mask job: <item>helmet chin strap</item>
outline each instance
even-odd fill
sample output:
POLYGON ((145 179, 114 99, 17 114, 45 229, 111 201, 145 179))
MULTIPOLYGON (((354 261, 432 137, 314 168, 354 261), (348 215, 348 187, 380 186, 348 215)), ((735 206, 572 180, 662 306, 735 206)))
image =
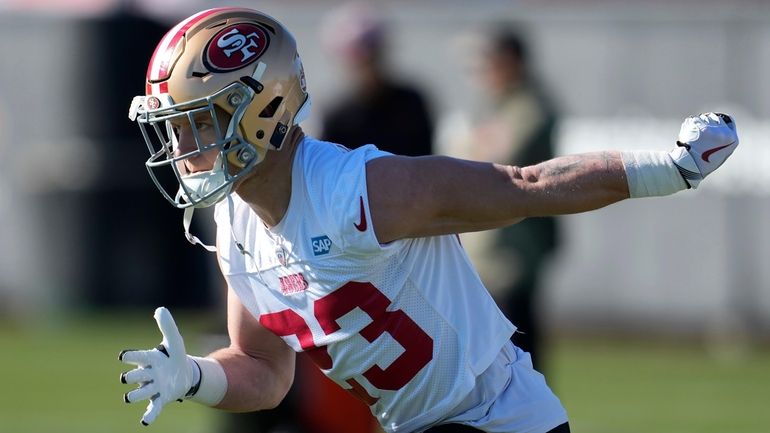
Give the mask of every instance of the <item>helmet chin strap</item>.
POLYGON ((224 160, 220 154, 216 160, 212 169, 208 171, 191 174, 181 178, 181 183, 176 198, 177 202, 183 200, 191 203, 195 199, 205 198, 198 203, 184 209, 183 220, 183 225, 185 236, 190 243, 194 245, 200 245, 209 252, 216 252, 215 246, 205 244, 197 237, 189 232, 195 208, 198 207, 207 207, 213 205, 225 196, 229 197, 230 187, 223 188, 217 193, 211 195, 211 193, 221 187, 225 183, 224 166, 224 160))
MULTIPOLYGON (((190 228, 195 208, 196 207, 189 207, 184 209, 183 218, 183 226, 186 239, 193 245, 200 245, 209 252, 216 252, 216 246, 207 245, 196 236, 190 233, 190 228)), ((251 257, 253 261, 253 255, 247 250, 245 248, 241 242, 239 242, 233 230, 234 214, 234 204, 231 195, 227 194, 226 198, 228 202, 228 211, 230 220, 231 232, 231 236, 236 246, 242 255, 251 257)))
POLYGON ((201 245, 205 249, 210 252, 216 252, 216 247, 212 245, 208 245, 204 243, 196 236, 190 233, 190 227, 195 207, 189 207, 184 209, 183 220, 184 233, 186 238, 191 244, 196 245, 201 245))
MULTIPOLYGON (((233 241, 241 254, 250 258, 250 259, 258 271, 257 274, 261 282, 266 285, 258 264, 251 252, 245 249, 242 243, 238 241, 233 229, 234 215, 234 204, 231 195, 227 194, 226 198, 228 202, 228 210, 230 221, 230 226, 231 236, 233 241)), ((197 237, 191 234, 189 230, 195 208, 193 207, 184 208, 183 225, 186 239, 193 245, 199 245, 210 252, 216 252, 217 250, 216 246, 208 245, 204 243, 197 237)))

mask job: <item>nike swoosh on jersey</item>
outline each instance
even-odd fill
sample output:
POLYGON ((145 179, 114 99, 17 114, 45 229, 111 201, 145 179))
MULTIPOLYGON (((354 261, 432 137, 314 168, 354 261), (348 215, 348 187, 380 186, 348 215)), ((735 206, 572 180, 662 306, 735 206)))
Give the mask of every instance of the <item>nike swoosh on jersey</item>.
POLYGON ((712 154, 718 151, 730 146, 736 142, 734 141, 726 145, 713 148, 706 151, 702 154, 702 159, 706 162, 710 162, 709 159, 712 154))
POLYGON ((360 196, 360 222, 358 223, 354 223, 355 228, 360 231, 362 232, 366 231, 367 227, 367 222, 366 218, 365 209, 362 196, 360 196))

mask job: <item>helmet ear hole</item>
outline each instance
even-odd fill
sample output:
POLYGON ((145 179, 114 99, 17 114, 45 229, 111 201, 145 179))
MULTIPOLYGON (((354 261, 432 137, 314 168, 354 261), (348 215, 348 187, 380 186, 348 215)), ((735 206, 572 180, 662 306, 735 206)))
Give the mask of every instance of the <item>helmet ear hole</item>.
POLYGON ((278 108, 283 100, 283 97, 277 96, 272 99, 270 103, 265 107, 259 115, 260 118, 272 118, 276 113, 278 108))

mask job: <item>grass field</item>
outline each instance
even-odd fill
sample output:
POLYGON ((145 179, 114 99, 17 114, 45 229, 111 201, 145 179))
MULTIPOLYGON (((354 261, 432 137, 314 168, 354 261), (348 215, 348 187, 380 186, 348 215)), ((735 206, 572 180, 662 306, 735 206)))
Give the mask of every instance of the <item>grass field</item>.
MULTIPOLYGON (((770 427, 770 349, 755 350, 746 356, 728 362, 715 360, 697 346, 645 341, 625 341, 576 338, 554 340, 548 371, 549 382, 555 389, 570 413, 573 432, 608 433, 664 432, 669 433, 766 433, 770 427)), ((118 378, 124 367, 117 359, 118 352, 125 347, 145 348, 155 346, 161 340, 151 317, 152 310, 140 315, 119 313, 60 320, 46 319, 43 324, 29 329, 0 321, 0 344, 2 360, 0 371, 0 433, 177 432, 216 432, 218 420, 215 411, 187 402, 168 406, 156 423, 148 429, 138 423, 145 404, 125 405, 121 395, 129 388, 119 383, 118 378)), ((175 313, 180 327, 193 352, 201 331, 212 325, 211 319, 196 323, 192 315, 175 313)))
POLYGON ((678 433, 762 433, 770 431, 770 349, 755 350, 740 357, 719 360, 709 355, 700 347, 690 344, 678 345, 670 341, 662 343, 631 341, 581 340, 556 340, 549 377, 551 382, 569 412, 573 432, 610 433, 644 433, 655 432, 678 433))

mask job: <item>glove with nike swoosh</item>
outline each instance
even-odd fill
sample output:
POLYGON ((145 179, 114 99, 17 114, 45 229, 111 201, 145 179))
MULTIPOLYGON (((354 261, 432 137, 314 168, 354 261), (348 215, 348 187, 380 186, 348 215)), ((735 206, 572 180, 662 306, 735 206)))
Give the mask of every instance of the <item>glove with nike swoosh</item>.
POLYGON ((684 120, 680 130, 676 148, 669 153, 680 173, 690 187, 697 188, 700 182, 708 175, 722 165, 739 144, 735 123, 731 117, 722 113, 704 113, 697 116, 691 116, 684 120))

